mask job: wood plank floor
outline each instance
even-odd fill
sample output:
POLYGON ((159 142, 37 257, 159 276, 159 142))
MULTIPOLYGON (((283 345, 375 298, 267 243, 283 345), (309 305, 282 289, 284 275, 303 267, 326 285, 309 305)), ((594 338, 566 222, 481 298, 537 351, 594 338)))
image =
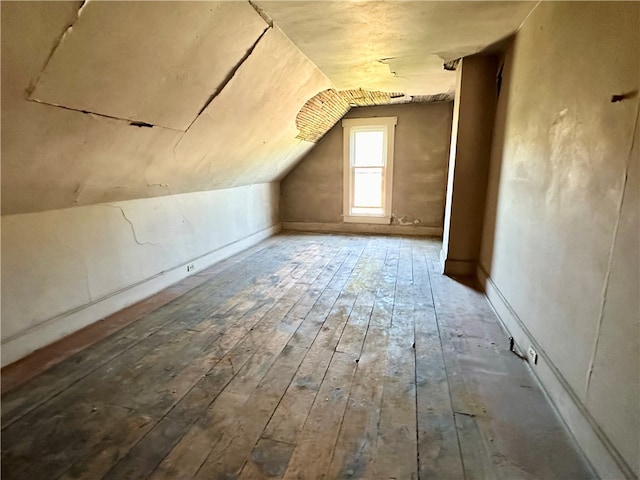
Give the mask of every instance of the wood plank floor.
POLYGON ((576 479, 595 478, 523 362, 509 351, 508 340, 483 295, 468 285, 437 274, 438 241, 431 239, 371 236, 282 234, 213 267, 207 281, 3 395, 2 400, 2 479, 318 479, 576 479))

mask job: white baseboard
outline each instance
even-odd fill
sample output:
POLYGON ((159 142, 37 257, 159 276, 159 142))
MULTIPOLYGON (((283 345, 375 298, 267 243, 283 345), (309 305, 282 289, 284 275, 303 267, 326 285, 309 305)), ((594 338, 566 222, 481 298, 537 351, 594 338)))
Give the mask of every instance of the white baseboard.
POLYGON ((283 222, 282 225, 283 230, 310 232, 333 233, 364 233, 421 236, 442 236, 443 229, 439 227, 391 225, 352 223, 324 223, 302 222, 283 222))
POLYGON ((28 329, 2 340, 1 353, 3 367, 22 358, 36 350, 46 346, 118 311, 153 295, 173 284, 224 259, 236 254, 279 232, 282 224, 277 224, 247 237, 194 258, 184 263, 105 296, 44 321, 28 329), (192 263, 196 269, 188 273, 186 266, 192 263))
POLYGON ((538 352, 538 363, 531 370, 554 408, 562 419, 596 472, 603 479, 636 479, 635 474, 602 430, 563 376, 530 332, 487 273, 482 267, 478 265, 477 276, 488 299, 502 324, 520 347, 520 351, 526 351, 530 345, 538 352))

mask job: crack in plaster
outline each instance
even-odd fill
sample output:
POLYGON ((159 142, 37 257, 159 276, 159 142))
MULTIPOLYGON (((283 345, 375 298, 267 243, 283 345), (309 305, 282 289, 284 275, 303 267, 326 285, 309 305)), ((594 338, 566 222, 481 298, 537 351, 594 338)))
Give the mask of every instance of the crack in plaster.
MULTIPOLYGON (((87 263, 86 258, 83 257, 81 262, 84 272, 84 276, 86 293, 88 298, 89 302, 93 301, 94 297, 92 293, 91 286, 89 268, 87 263)), ((77 246, 71 245, 65 240, 61 238, 58 234, 54 234, 57 244, 68 251, 73 258, 80 258, 80 253, 77 246)), ((39 326, 41 324, 36 324, 35 327, 39 326)))
POLYGON ((164 126, 151 124, 133 119, 117 117, 85 110, 52 103, 33 98, 29 98, 26 100, 36 103, 66 110, 73 111, 92 116, 100 117, 127 123, 129 126, 153 128, 159 128, 177 132, 184 132, 183 130, 179 130, 164 126))
POLYGON ((94 297, 91 290, 91 284, 90 279, 89 268, 85 259, 83 259, 83 266, 85 271, 86 285, 86 289, 88 297, 89 302, 93 301, 94 297))
POLYGON ((423 221, 417 218, 412 220, 409 216, 405 215, 400 216, 399 214, 393 213, 392 216, 392 224, 396 224, 402 226, 411 226, 418 225, 423 221))
MULTIPOLYGON (((231 80, 242 65, 251 55, 260 41, 268 31, 273 28, 273 21, 269 15, 251 1, 248 2, 268 25, 220 84, 203 105, 194 119, 185 130, 175 129, 168 127, 130 118, 123 118, 66 106, 40 100, 32 97, 34 91, 52 58, 56 51, 79 18, 83 9, 90 0, 84 0, 77 12, 76 16, 61 35, 49 54, 35 82, 30 83, 26 91, 26 100, 41 104, 105 118, 126 122, 131 126, 153 128, 160 128, 172 131, 186 133, 200 116, 212 102, 224 89, 231 80)), ((182 138, 174 145, 174 156, 175 154, 175 149, 182 138)))
MULTIPOLYGON (((252 45, 225 78, 222 82, 210 96, 201 108, 196 116, 184 132, 184 133, 188 132, 191 128, 217 96, 221 94, 228 84, 233 78, 244 63, 252 54, 259 43, 268 31, 274 27, 270 24, 258 37, 252 45)), ((176 149, 184 138, 183 134, 173 147, 172 150, 175 160, 176 156, 176 149)), ((204 158, 198 162, 198 166, 203 163, 204 158)))
POLYGON ((399 75, 397 71, 392 70, 392 67, 390 61, 395 59, 399 57, 385 57, 387 58, 378 59, 377 61, 382 64, 387 65, 389 68, 390 73, 396 78, 408 79, 408 77, 406 76, 399 75))
POLYGON ((461 58, 459 58, 449 61, 445 61, 443 57, 439 54, 437 55, 444 60, 443 66, 444 70, 451 71, 455 71, 457 68, 460 62, 461 58))
POLYGON ((146 176, 146 171, 143 176, 146 186, 151 188, 152 187, 156 187, 167 188, 167 191, 168 189, 170 195, 173 195, 171 191, 170 186, 168 183, 150 183, 146 176))
POLYGON ((249 3, 253 8, 262 18, 269 26, 271 28, 273 28, 274 24, 272 17, 263 9, 257 5, 251 0, 249 0, 249 3))
POLYGON ((136 232, 134 223, 128 218, 123 208, 119 206, 107 203, 101 205, 117 209, 121 212, 123 219, 129 224, 135 243, 142 246, 147 245, 151 245, 156 246, 160 245, 158 243, 148 242, 141 242, 138 237, 136 232))
POLYGON ((206 109, 213 101, 224 89, 247 59, 249 58, 261 40, 272 26, 267 26, 247 51, 241 58, 227 75, 216 89, 210 96, 201 108, 196 116, 187 129, 187 132, 195 122, 206 109))
POLYGON ((146 172, 144 176, 146 185, 151 188, 157 186, 157 187, 166 188, 169 193, 169 196, 172 197, 179 212, 183 219, 182 223, 188 224, 193 234, 195 234, 195 229, 193 225, 184 212, 182 208, 180 203, 176 197, 176 196, 172 191, 169 183, 149 183, 146 177, 146 172))
POLYGON ((79 198, 83 192, 84 188, 85 188, 85 184, 81 183, 78 183, 78 185, 74 192, 75 199, 74 197, 73 203, 78 204, 79 202, 79 198))
POLYGON ((514 34, 516 34, 520 31, 531 16, 533 13, 538 7, 542 2, 542 0, 538 0, 538 1, 529 12, 523 20, 515 31, 514 34))
POLYGON ((29 85, 26 90, 26 96, 27 100, 32 100, 30 97, 35 89, 52 58, 54 54, 64 39, 67 35, 72 29, 73 25, 76 23, 89 0, 84 0, 80 5, 74 19, 69 23, 57 40, 51 49, 41 69, 35 82, 32 81, 29 85))
POLYGON ((639 121, 640 113, 640 104, 639 102, 636 112, 635 120, 629 151, 625 165, 624 178, 618 203, 616 223, 613 232, 611 245, 608 260, 607 270, 602 291, 602 299, 594 343, 592 352, 589 363, 589 367, 586 378, 585 387, 585 401, 587 401, 597 353, 605 311, 613 261, 614 254, 619 230, 625 193, 627 189, 629 166, 635 145, 635 139, 639 121))
POLYGON ((32 95, 41 79, 55 53, 80 17, 84 8, 86 7, 90 0, 84 0, 81 4, 74 18, 65 29, 56 42, 49 53, 35 81, 32 80, 26 90, 26 100, 41 104, 68 110, 110 119, 129 122, 129 125, 140 127, 155 127, 175 131, 182 131, 163 126, 151 124, 150 123, 133 119, 122 118, 80 109, 43 101, 32 97, 32 95))

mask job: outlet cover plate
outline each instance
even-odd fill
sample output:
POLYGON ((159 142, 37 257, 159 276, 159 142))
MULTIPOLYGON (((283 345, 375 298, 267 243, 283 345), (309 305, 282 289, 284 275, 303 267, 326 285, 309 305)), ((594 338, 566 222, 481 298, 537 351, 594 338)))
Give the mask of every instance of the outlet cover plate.
POLYGON ((538 355, 536 351, 530 346, 528 350, 528 357, 531 364, 537 365, 538 355))

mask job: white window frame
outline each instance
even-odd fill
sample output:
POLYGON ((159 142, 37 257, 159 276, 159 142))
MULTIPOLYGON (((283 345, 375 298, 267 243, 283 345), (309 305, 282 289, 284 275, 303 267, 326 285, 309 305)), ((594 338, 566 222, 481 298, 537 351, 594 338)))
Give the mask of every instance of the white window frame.
POLYGON ((360 118, 346 119, 342 120, 343 132, 343 222, 348 223, 390 224, 391 220, 392 204, 393 170, 395 129, 397 122, 397 117, 377 117, 375 118, 360 118), (354 167, 353 163, 354 153, 354 139, 356 131, 365 131, 373 129, 382 129, 384 133, 384 147, 386 154, 384 159, 382 195, 383 201, 383 214, 353 214, 351 210, 353 203, 354 167))

